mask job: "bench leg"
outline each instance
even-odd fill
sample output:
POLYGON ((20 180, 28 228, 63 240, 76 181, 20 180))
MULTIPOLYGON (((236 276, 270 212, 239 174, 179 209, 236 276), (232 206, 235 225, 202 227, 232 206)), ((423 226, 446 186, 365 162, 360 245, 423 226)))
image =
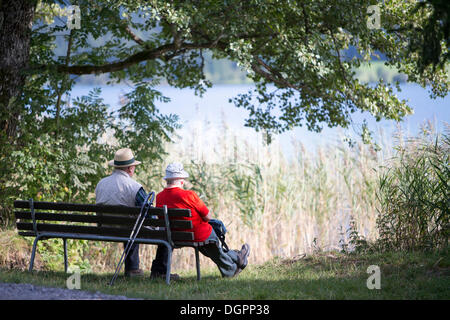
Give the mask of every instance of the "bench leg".
POLYGON ((31 272, 33 269, 34 262, 35 256, 37 246, 37 242, 41 239, 40 238, 39 236, 36 236, 35 241, 34 239, 32 250, 30 262, 29 268, 29 272, 31 272))
POLYGON ((166 245, 166 246, 168 250, 167 264, 166 277, 166 282, 168 286, 170 283, 170 279, 171 265, 172 253, 173 251, 171 246, 167 244, 166 245))
POLYGON ((199 252, 199 248, 197 247, 195 247, 195 254, 196 264, 197 280, 199 281, 201 278, 200 271, 200 267, 199 252))
POLYGON ((68 268, 68 264, 67 247, 67 239, 65 238, 63 238, 64 255, 64 269, 67 274, 68 268))

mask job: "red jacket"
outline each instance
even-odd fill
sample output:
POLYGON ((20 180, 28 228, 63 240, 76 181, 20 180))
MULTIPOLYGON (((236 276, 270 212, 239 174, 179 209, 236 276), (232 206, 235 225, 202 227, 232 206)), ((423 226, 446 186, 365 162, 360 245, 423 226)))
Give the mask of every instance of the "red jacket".
POLYGON ((194 241, 201 242, 206 240, 210 236, 212 228, 210 224, 201 218, 209 214, 209 210, 203 202, 194 191, 182 189, 178 187, 166 188, 156 195, 156 207, 162 207, 165 205, 169 208, 182 208, 191 210, 191 217, 182 217, 179 219, 190 220, 193 224, 193 229, 183 230, 186 231, 194 232, 194 241))

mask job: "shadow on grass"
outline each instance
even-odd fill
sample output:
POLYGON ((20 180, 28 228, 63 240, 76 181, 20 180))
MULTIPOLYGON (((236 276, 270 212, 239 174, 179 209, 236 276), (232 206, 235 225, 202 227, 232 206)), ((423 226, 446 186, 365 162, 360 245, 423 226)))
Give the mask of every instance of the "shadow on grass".
MULTIPOLYGON (((168 286, 163 279, 151 280, 148 274, 140 278, 127 278, 122 275, 117 278, 116 283, 112 286, 108 286, 113 274, 80 274, 81 290, 94 292, 99 291, 106 294, 123 295, 133 298, 154 299, 171 299, 204 300, 210 299, 225 300, 254 300, 265 299, 269 300, 310 299, 332 300, 353 299, 371 300, 376 299, 446 299, 450 298, 448 277, 439 277, 431 278, 425 275, 419 275, 409 279, 396 275, 388 275, 381 279, 381 290, 369 290, 366 285, 367 275, 359 273, 352 275, 332 275, 325 272, 315 275, 307 270, 302 274, 295 273, 289 274, 283 273, 278 275, 278 278, 261 274, 252 269, 247 275, 243 274, 236 278, 226 279, 217 274, 207 274, 198 282, 195 275, 183 275, 180 281, 174 281, 168 286)), ((0 282, 27 283, 44 286, 66 288, 66 281, 70 275, 63 272, 40 271, 31 273, 10 270, 0 272, 0 282)))
MULTIPOLYGON (((249 266, 235 278, 222 278, 217 269, 202 269, 202 277, 200 281, 196 280, 195 270, 180 271, 181 281, 174 281, 168 286, 163 279, 151 280, 149 272, 145 272, 144 276, 139 278, 127 278, 121 273, 113 286, 108 286, 113 273, 81 273, 80 278, 81 290, 98 291, 108 294, 123 295, 134 298, 155 299, 182 299, 195 300, 216 299, 220 300, 291 299, 361 299, 365 300, 380 299, 450 299, 450 256, 447 251, 443 253, 407 253, 377 254, 366 256, 317 256, 297 261, 279 261, 275 260, 259 266, 249 266), (369 265, 380 265, 381 289, 367 289, 367 281, 370 275, 366 271, 369 265)), ((0 282, 30 283, 36 285, 65 288, 67 279, 72 275, 62 272, 47 271, 31 272, 0 269, 0 282)))

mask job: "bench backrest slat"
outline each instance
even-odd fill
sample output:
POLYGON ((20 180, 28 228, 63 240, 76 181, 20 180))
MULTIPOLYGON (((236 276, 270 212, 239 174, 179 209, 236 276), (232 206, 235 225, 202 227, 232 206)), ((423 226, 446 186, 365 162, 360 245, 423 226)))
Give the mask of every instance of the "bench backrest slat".
MULTIPOLYGON (((130 235, 130 229, 109 227, 101 227, 83 226, 71 225, 49 224, 43 224, 37 223, 37 229, 42 232, 68 233, 69 234, 82 234, 103 236, 122 237, 128 238, 130 235)), ((166 240, 167 236, 166 232, 161 230, 149 230, 142 227, 137 238, 142 238, 161 239, 166 240)), ((171 235, 173 240, 176 241, 193 240, 193 232, 172 231, 171 235)), ((33 224, 31 223, 18 222, 16 227, 20 230, 29 231, 33 231, 33 224)))
MULTIPOLYGON (((85 204, 68 203, 58 202, 41 202, 35 201, 33 204, 35 209, 63 211, 90 212, 129 215, 139 215, 141 208, 139 207, 132 207, 113 205, 85 204)), ((170 218, 191 217, 190 209, 168 208, 168 214, 170 218)), ((30 205, 29 201, 23 200, 16 200, 13 207, 18 208, 29 209, 30 205)), ((148 215, 154 215, 163 216, 163 208, 150 208, 148 215)))
MULTIPOLYGON (((84 214, 62 213, 35 212, 35 219, 38 221, 60 221, 86 223, 96 223, 102 225, 110 225, 112 224, 128 226, 136 224, 136 217, 100 214, 102 215, 84 214)), ((192 229, 192 221, 186 220, 170 220, 170 224, 171 228, 188 229, 192 229)), ((160 219, 152 219, 151 217, 147 217, 143 224, 144 226, 161 227, 165 226, 164 220, 160 219)), ((15 217, 16 219, 25 220, 32 220, 32 216, 30 211, 14 211, 15 217)))

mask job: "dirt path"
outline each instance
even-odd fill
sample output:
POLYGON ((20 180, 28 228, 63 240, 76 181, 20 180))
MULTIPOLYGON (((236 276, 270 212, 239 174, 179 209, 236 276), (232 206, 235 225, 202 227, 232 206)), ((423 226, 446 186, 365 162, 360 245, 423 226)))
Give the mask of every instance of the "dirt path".
POLYGON ((137 300, 123 296, 113 295, 109 295, 98 292, 93 292, 78 290, 73 290, 67 289, 38 286, 30 284, 0 283, 0 300, 137 300))

